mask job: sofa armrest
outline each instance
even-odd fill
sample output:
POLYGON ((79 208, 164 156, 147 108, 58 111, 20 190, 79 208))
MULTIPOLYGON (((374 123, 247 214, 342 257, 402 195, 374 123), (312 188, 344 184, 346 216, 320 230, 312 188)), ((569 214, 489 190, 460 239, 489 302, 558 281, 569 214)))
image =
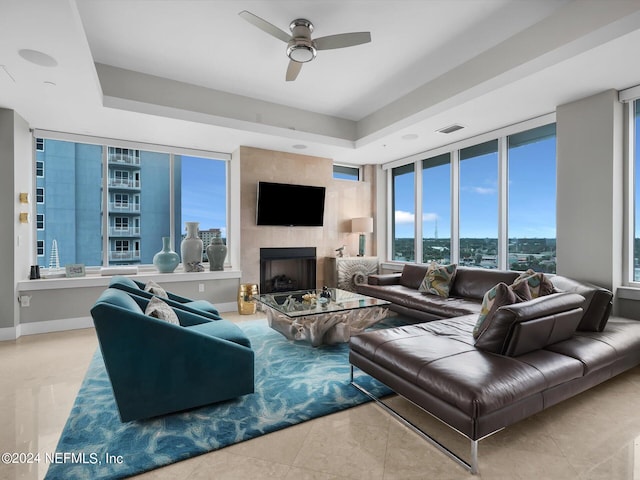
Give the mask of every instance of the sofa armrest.
POLYGON ((558 293, 532 299, 528 301, 500 307, 496 311, 488 326, 476 341, 475 346, 483 350, 504 355, 517 356, 546 346, 568 338, 573 335, 583 314, 582 305, 585 299, 580 295, 573 293, 558 293))
POLYGON ((368 276, 368 283, 371 285, 395 285, 399 283, 401 277, 401 273, 393 273, 391 274, 374 274, 368 276))

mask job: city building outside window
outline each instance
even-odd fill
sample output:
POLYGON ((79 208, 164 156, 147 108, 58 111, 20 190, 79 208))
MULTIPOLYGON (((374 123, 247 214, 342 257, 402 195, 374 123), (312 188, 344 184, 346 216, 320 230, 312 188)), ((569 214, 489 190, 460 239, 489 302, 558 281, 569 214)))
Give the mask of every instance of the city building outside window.
MULTIPOLYGON (((162 247, 162 237, 173 238, 172 249, 179 251, 185 221, 198 221, 204 229, 218 228, 226 242, 227 208, 227 174, 226 161, 212 158, 189 157, 169 152, 147 151, 104 144, 100 145, 45 138, 43 151, 36 151, 36 159, 47 171, 47 177, 36 176, 36 215, 42 215, 44 230, 37 229, 37 249, 44 251, 56 241, 61 265, 80 263, 87 266, 126 265, 151 265, 153 257, 162 247)), ((39 258, 39 265, 47 267, 46 258, 39 258)))
POLYGON ((44 162, 41 161, 37 161, 36 164, 36 176, 39 177, 44 177, 44 162))
POLYGON ((45 248, 44 241, 42 240, 38 240, 36 243, 36 253, 38 257, 43 257, 45 254, 45 248))
POLYGON ((45 221, 44 220, 44 214, 37 214, 36 217, 36 229, 39 230, 44 230, 45 221))

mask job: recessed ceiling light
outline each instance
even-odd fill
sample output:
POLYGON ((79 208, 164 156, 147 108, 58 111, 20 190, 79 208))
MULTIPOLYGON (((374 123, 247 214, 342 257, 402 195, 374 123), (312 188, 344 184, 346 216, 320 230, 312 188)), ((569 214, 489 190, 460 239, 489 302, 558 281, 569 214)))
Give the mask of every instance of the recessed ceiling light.
POLYGON ((292 146, 292 148, 297 149, 306 149, 307 147, 307 145, 301 144, 296 144, 292 146))
POLYGON ((412 133, 408 134, 406 134, 401 137, 404 140, 414 140, 418 138, 418 134, 412 133))
POLYGON ((462 125, 457 124, 453 124, 453 125, 436 130, 436 132, 447 134, 449 134, 464 128, 462 125))
POLYGON ((58 65, 58 62, 54 58, 47 54, 36 50, 26 49, 22 49, 17 52, 22 58, 32 63, 40 66, 49 67, 54 67, 58 65))

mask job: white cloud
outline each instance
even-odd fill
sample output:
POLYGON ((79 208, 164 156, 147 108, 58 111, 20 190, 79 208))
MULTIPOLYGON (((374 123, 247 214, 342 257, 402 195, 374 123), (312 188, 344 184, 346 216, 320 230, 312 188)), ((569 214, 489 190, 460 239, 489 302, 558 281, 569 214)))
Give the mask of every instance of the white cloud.
POLYGON ((407 223, 413 223, 415 220, 415 214, 410 212, 400 210, 396 210, 395 213, 395 222, 400 224, 407 223))
POLYGON ((472 187, 472 191, 475 193, 483 195, 493 194, 497 191, 493 188, 479 187, 472 187))
MULTIPOLYGON (((395 210, 395 222, 398 224, 410 224, 415 222, 415 213, 399 210, 395 210)), ((438 214, 431 212, 427 213, 423 213, 422 218, 423 222, 430 222, 438 220, 438 214)))

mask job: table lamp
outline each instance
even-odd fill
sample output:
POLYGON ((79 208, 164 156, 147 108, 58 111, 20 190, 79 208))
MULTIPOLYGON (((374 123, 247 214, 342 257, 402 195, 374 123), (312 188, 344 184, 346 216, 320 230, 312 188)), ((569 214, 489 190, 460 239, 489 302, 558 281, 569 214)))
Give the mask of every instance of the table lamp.
POLYGON ((365 234, 373 232, 373 218, 369 217, 360 217, 352 219, 351 224, 351 229, 352 233, 359 233, 359 251, 358 256, 365 256, 365 234))

